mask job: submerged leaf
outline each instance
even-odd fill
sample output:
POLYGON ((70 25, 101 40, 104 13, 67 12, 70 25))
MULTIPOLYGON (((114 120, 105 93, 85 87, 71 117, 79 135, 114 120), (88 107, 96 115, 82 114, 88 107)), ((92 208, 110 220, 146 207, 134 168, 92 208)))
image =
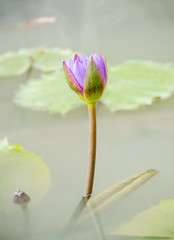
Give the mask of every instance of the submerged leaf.
POLYGON ((12 201, 14 193, 18 187, 25 191, 30 195, 32 199, 31 204, 39 201, 47 191, 50 185, 50 175, 49 170, 45 164, 40 157, 33 153, 26 150, 19 145, 8 144, 7 138, 0 141, 0 211, 10 212, 14 205, 12 201))
POLYGON ((121 110, 129 110, 137 108, 143 105, 148 105, 152 104, 155 98, 159 98, 164 99, 170 97, 174 90, 174 65, 169 63, 157 63, 149 61, 128 61, 121 65, 117 66, 113 65, 109 67, 108 78, 108 84, 101 100, 101 102, 107 105, 112 111, 121 110))
POLYGON ((71 109, 73 107, 77 106, 83 102, 69 89, 69 88, 65 79, 64 73, 61 71, 48 75, 44 75, 39 79, 37 80, 33 79, 28 82, 24 85, 22 85, 18 92, 17 91, 15 102, 21 106, 29 108, 31 108, 34 110, 45 110, 50 112, 59 113, 64 113, 71 109))
POLYGON ((17 53, 8 53, 0 56, 0 76, 17 76, 22 74, 26 72, 31 66, 31 61, 27 54, 19 53, 15 52, 17 53))
MULTIPOLYGON (((156 170, 148 170, 141 173, 124 180, 108 188, 101 193, 94 197, 89 200, 87 204, 93 205, 93 210, 97 212, 113 206, 114 205, 123 198, 127 196, 129 194, 134 191, 152 177, 158 173, 158 171, 156 170)), ((83 220, 90 216, 89 215, 86 211, 85 213, 84 211, 83 220)))
POLYGON ((100 207, 110 206, 113 200, 114 205, 115 204, 115 200, 119 200, 123 197, 130 193, 136 189, 152 177, 158 173, 158 172, 159 171, 151 169, 153 170, 148 170, 135 175, 120 182, 108 188, 93 198, 93 201, 95 201, 95 204, 99 205, 100 203, 100 207))
POLYGON ((165 200, 161 201, 158 205, 153 206, 149 209, 141 213, 134 217, 131 221, 127 223, 122 225, 118 228, 115 231, 112 235, 125 235, 134 237, 136 236, 143 239, 144 237, 149 238, 161 239, 170 238, 174 239, 174 199, 169 199, 171 200, 165 200))

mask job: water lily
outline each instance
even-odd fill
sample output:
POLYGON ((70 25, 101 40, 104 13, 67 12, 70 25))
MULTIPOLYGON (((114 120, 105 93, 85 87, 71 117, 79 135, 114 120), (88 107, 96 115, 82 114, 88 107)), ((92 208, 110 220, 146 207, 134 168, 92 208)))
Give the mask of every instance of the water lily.
POLYGON ((102 95, 106 85, 107 81, 107 77, 106 64, 105 57, 100 55, 98 57, 96 53, 92 53, 89 58, 84 54, 81 59, 76 53, 74 60, 71 59, 68 61, 63 60, 63 66, 67 81, 69 85, 76 93, 82 100, 86 101, 88 105, 89 117, 89 154, 87 174, 86 180, 86 184, 84 193, 84 197, 89 199, 92 193, 94 177, 95 168, 96 150, 96 103, 102 95))
POLYGON ((85 55, 84 55, 80 58, 77 54, 75 55, 74 60, 70 59, 67 61, 63 60, 63 66, 66 77, 67 80, 69 85, 77 94, 80 98, 88 103, 94 103, 99 100, 102 95, 107 82, 107 77, 106 64, 105 57, 100 55, 98 57, 96 53, 92 53, 90 57, 89 58, 85 55))

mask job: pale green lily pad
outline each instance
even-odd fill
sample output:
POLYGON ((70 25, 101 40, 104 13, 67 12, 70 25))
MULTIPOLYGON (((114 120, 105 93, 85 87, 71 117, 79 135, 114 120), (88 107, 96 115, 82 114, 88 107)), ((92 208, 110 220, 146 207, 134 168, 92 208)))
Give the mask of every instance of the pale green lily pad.
POLYGON ((9 144, 7 138, 0 141, 0 211, 9 212, 14 209, 13 196, 15 191, 19 187, 29 195, 32 199, 30 205, 35 204, 42 199, 45 194, 48 190, 50 186, 50 174, 49 170, 46 165, 40 157, 34 153, 30 152, 19 145, 9 144))
POLYGON ((65 113, 74 107, 78 106, 78 105, 83 103, 69 87, 65 79, 65 76, 63 71, 59 71, 52 74, 46 75, 41 75, 43 76, 39 79, 33 79, 28 82, 24 85, 22 85, 16 95, 15 102, 18 104, 23 107, 32 108, 30 109, 37 110, 48 111, 52 113, 65 113))
POLYGON ((171 200, 165 200, 161 201, 158 205, 153 206, 149 209, 141 213, 134 217, 131 221, 127 223, 122 225, 118 228, 115 231, 112 235, 119 235, 126 236, 124 235, 135 237, 140 237, 137 239, 145 238, 143 237, 150 238, 161 239, 170 238, 174 239, 174 199, 169 199, 171 200))
POLYGON ((67 60, 70 58, 74 58, 74 57, 77 52, 72 51, 71 49, 53 48, 47 48, 43 46, 44 47, 41 47, 29 49, 26 48, 20 49, 19 54, 24 54, 29 56, 32 60, 32 67, 44 72, 50 72, 62 69, 62 61, 63 59, 67 60))
POLYGON ((62 59, 66 59, 66 60, 70 58, 74 58, 74 56, 76 53, 69 49, 53 48, 41 48, 39 49, 35 49, 31 52, 33 61, 33 67, 45 72, 48 72, 57 70, 61 68, 62 68, 62 59))
POLYGON ((0 56, 0 76, 17 76, 22 74, 26 72, 31 66, 31 61, 28 55, 16 52, 17 53, 13 52, 15 53, 8 53, 0 56))
POLYGON ((38 47, 40 48, 22 49, 18 50, 20 51, 15 52, 11 52, 1 55, 0 56, 0 77, 3 76, 16 76, 20 75, 24 73, 31 67, 35 68, 44 72, 49 72, 57 70, 61 68, 62 68, 62 59, 64 59, 68 60, 69 58, 73 58, 76 53, 76 52, 73 51, 69 49, 54 48, 38 47))
MULTIPOLYGON (((152 104, 155 98, 165 99, 170 97, 174 90, 174 65, 167 63, 165 64, 146 61, 128 61, 121 65, 109 66, 108 77, 108 82, 103 96, 100 101, 110 108, 112 111, 125 110, 130 110, 138 108, 139 106, 152 104)), ((47 111, 55 113, 64 113, 71 109, 71 108, 83 103, 83 101, 79 100, 73 91, 68 86, 64 75, 60 70, 57 72, 49 75, 45 75, 37 81, 33 80, 22 86, 22 88, 17 92, 16 101, 20 106, 29 107, 36 110, 40 110, 44 109, 47 111)))
POLYGON ((123 110, 129 110, 138 108, 139 106, 150 105, 152 104, 155 98, 165 99, 170 97, 174 90, 174 65, 170 63, 157 63, 149 61, 129 61, 119 66, 113 66, 109 67, 108 76, 108 82, 103 96, 101 102, 107 105, 112 111, 123 110))

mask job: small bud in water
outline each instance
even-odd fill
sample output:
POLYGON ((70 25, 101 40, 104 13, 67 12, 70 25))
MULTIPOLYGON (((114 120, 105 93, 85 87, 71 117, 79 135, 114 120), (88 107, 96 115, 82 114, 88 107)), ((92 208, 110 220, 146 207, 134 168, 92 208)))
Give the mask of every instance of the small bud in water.
POLYGON ((28 195, 19 188, 18 188, 16 192, 14 194, 13 202, 16 204, 27 204, 31 199, 29 195, 28 195))

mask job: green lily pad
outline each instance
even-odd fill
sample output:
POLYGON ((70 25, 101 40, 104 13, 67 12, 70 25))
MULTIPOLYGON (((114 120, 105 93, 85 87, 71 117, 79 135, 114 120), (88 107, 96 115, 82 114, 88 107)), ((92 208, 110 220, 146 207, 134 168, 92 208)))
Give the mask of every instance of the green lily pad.
POLYGON ((76 53, 69 49, 53 48, 41 48, 37 49, 34 49, 31 53, 33 61, 33 67, 42 71, 47 72, 54 71, 59 69, 62 68, 62 59, 64 59, 73 58, 76 53))
POLYGON ((29 57, 25 54, 19 53, 15 52, 17 53, 8 53, 0 56, 0 76, 17 76, 22 74, 26 72, 31 66, 31 61, 29 57))
POLYGON ((62 68, 62 59, 74 58, 75 52, 69 49, 53 48, 40 47, 38 48, 29 49, 25 48, 20 50, 16 52, 11 52, 1 55, 0 56, 0 77, 3 76, 16 76, 20 75, 24 73, 31 67, 35 68, 44 72, 49 72, 57 70, 61 68, 62 68))
POLYGON ((43 76, 39 79, 33 79, 29 81, 24 85, 22 85, 16 95, 15 101, 18 105, 36 110, 48 111, 52 113, 65 113, 74 107, 79 105, 83 103, 69 87, 65 79, 65 76, 63 71, 59 71, 52 74, 46 75, 41 75, 43 76))
POLYGON ((141 213, 134 217, 131 221, 127 223, 122 225, 118 228, 115 231, 112 235, 124 235, 135 237, 139 237, 138 239, 144 238, 145 237, 149 239, 150 238, 161 239, 170 238, 174 239, 174 199, 169 199, 171 200, 165 200, 161 201, 158 205, 153 206, 149 209, 141 213))
POLYGON ((139 106, 150 105, 152 104, 155 98, 165 99, 170 97, 174 90, 174 65, 170 63, 158 63, 147 61, 129 61, 119 66, 115 66, 113 65, 109 67, 108 76, 108 83, 105 91, 101 101, 113 111, 122 110, 129 110, 138 108, 139 106))
POLYGON ((32 199, 31 204, 36 203, 41 200, 44 195, 48 190, 50 186, 50 174, 49 170, 46 165, 40 157, 34 153, 28 151, 19 145, 9 144, 6 138, 0 141, 0 211, 9 212, 14 209, 13 196, 15 191, 19 187, 29 195, 32 199))
MULTIPOLYGON (((110 108, 112 111, 125 110, 130 110, 138 108, 139 106, 152 104, 155 98, 165 99, 170 97, 174 90, 174 65, 169 63, 164 64, 145 61, 128 61, 121 65, 113 66, 115 65, 109 66, 108 77, 108 82, 103 96, 100 101, 110 108)), ((21 106, 28 107, 37 110, 45 109, 47 111, 55 113, 64 113, 74 107, 84 103, 80 101, 71 89, 67 85, 64 74, 60 70, 55 73, 42 76, 42 78, 38 80, 31 80, 26 84, 17 92, 15 101, 21 106)))

